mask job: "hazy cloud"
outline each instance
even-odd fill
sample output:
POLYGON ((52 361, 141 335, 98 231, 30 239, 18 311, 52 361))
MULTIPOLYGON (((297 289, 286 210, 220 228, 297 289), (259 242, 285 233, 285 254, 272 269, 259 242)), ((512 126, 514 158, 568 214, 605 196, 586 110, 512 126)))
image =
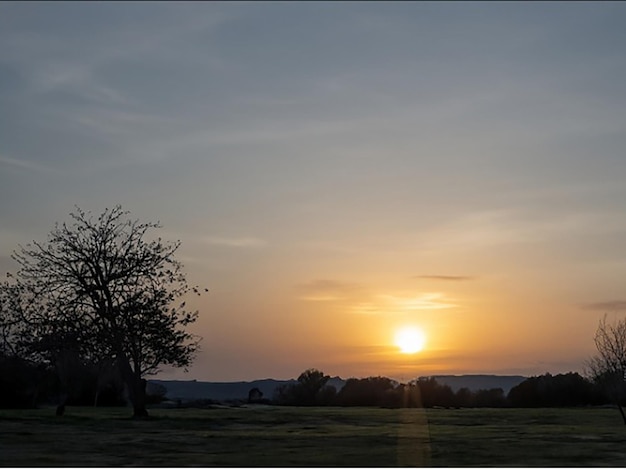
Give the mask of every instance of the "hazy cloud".
POLYGON ((6 165, 16 168, 32 171, 43 173, 49 173, 54 171, 54 170, 44 165, 27 160, 21 160, 15 159, 0 155, 0 167, 6 165))
POLYGON ((373 302, 361 302, 351 307, 350 311, 355 314, 364 315, 375 315, 384 313, 388 311, 381 306, 373 302))
POLYGON ((455 307, 456 305, 449 302, 443 294, 439 293, 426 293, 415 296, 409 297, 401 297, 390 295, 381 296, 381 297, 390 303, 390 304, 403 311, 422 310, 445 309, 455 307))
POLYGON ((208 244, 238 248, 248 248, 264 246, 268 243, 258 238, 250 237, 204 237, 203 241, 208 244))
POLYGON ((458 306, 451 302, 444 294, 434 292, 432 293, 423 293, 415 296, 379 295, 371 301, 361 302, 352 306, 351 312, 357 314, 365 315, 388 314, 405 313, 418 310, 436 310, 452 308, 458 306))
POLYGON ((354 293, 359 288, 358 284, 335 280, 325 279, 318 279, 303 284, 299 284, 295 286, 302 294, 299 298, 302 300, 311 301, 332 301, 345 299, 354 293))
POLYGON ((419 279, 429 279, 433 280, 452 281, 464 281, 473 280, 477 278, 473 276, 467 276, 445 275, 417 275, 412 278, 419 279))
POLYGON ((626 310, 626 300, 613 300, 609 301, 605 301, 585 304, 582 307, 587 310, 613 311, 626 310))

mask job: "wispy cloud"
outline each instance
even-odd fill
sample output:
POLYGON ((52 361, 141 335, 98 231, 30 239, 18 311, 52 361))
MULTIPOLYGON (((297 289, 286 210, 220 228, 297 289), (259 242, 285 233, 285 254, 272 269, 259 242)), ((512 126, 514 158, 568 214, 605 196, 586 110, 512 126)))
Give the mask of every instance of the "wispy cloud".
POLYGON ((55 171, 51 168, 42 164, 27 160, 21 160, 15 159, 0 155, 0 166, 5 165, 25 170, 38 172, 43 173, 51 173, 55 171))
POLYGON ((458 306, 446 295, 440 292, 428 292, 411 295, 382 293, 373 292, 371 288, 362 284, 331 279, 318 279, 295 285, 300 295, 298 299, 315 302, 340 302, 345 308, 346 313, 365 315, 404 314, 416 311, 429 311, 453 308, 458 306))
POLYGON ((302 284, 298 284, 295 286, 301 295, 298 299, 308 301, 335 301, 345 299, 353 295, 360 287, 358 284, 354 283, 328 279, 318 279, 302 284))
POLYGON ((389 311, 382 306, 374 302, 361 302, 354 305, 350 308, 350 312, 355 314, 362 315, 375 315, 384 313, 389 311))
POLYGON ((449 302, 447 298, 442 293, 426 293, 411 297, 400 297, 391 295, 381 296, 392 305, 399 307, 402 311, 423 310, 445 309, 455 307, 456 305, 449 302))
POLYGON ((259 247, 267 245, 267 242, 261 239, 253 237, 203 237, 203 241, 208 244, 213 245, 224 246, 236 248, 250 248, 259 247))
POLYGON ((612 311, 626 310, 626 300, 612 300, 608 301, 604 301, 592 303, 584 304, 581 307, 587 310, 612 311))
POLYGON ((352 313, 364 315, 391 314, 398 314, 424 310, 425 311, 447 309, 457 307, 451 300, 441 293, 424 293, 414 296, 384 295, 380 295, 370 301, 360 302, 352 306, 350 310, 352 313))
MULTIPOLYGON (((185 54, 181 54, 178 46, 196 35, 210 33, 219 25, 232 18, 232 14, 221 8, 212 8, 210 14, 186 14, 179 9, 164 6, 151 15, 141 15, 141 20, 129 21, 124 19, 125 9, 132 19, 135 7, 126 5, 110 8, 90 5, 82 11, 86 20, 95 27, 80 41, 67 41, 55 28, 63 25, 63 20, 51 22, 51 26, 40 29, 37 33, 29 34, 9 29, 1 37, 10 46, 3 51, 3 57, 18 65, 37 93, 60 89, 99 102, 115 104, 128 104, 128 95, 123 91, 107 84, 103 70, 132 60, 143 61, 159 59, 166 55, 180 61, 195 59, 202 50, 207 63, 214 63, 206 52, 206 46, 196 48, 194 53, 190 52, 193 47, 185 47, 185 54), (108 21, 116 21, 116 28, 103 27, 108 21), (102 21, 95 21, 98 15, 102 16, 102 21)), ((40 12, 30 11, 33 17, 42 12, 43 7, 40 12)))
POLYGON ((343 297, 331 295, 306 295, 298 298, 301 300, 313 302, 329 302, 341 300, 343 299, 343 297))
POLYGON ((424 248, 432 252, 449 252, 455 249, 490 249, 511 246, 562 240, 566 234, 579 233, 589 236, 623 232, 626 227, 623 221, 609 210, 578 211, 574 212, 565 210, 561 213, 542 213, 542 211, 531 211, 518 208, 488 210, 466 213, 451 222, 429 230, 424 239, 424 248))
POLYGON ((415 279, 426 279, 446 281, 463 281, 474 280, 477 278, 473 276, 468 276, 446 275, 417 275, 412 277, 415 279))

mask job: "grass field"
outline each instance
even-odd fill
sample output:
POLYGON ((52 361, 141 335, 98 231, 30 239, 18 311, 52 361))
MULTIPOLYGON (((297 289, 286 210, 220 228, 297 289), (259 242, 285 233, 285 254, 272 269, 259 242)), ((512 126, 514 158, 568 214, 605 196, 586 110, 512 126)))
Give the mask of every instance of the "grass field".
POLYGON ((626 430, 617 411, 609 409, 419 409, 244 407, 243 408, 151 410, 151 420, 129 420, 130 409, 68 408, 64 417, 55 417, 53 409, 15 411, 0 410, 0 466, 146 466, 153 467, 218 466, 222 467, 283 466, 383 467, 396 466, 568 466, 611 466, 626 467, 626 430))

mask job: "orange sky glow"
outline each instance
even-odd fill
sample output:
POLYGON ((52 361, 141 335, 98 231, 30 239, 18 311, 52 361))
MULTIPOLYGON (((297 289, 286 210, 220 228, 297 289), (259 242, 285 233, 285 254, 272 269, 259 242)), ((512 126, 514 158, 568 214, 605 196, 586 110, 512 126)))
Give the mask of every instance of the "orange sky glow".
POLYGON ((190 330, 204 339, 190 371, 164 369, 157 378, 220 381, 293 378, 309 367, 343 378, 383 375, 407 381, 429 374, 535 374, 584 371, 584 362, 594 351, 593 334, 602 316, 621 317, 626 309, 626 67, 626 2, 0 2, 0 273, 16 270, 10 255, 18 245, 45 238, 56 222, 66 221, 75 204, 95 214, 118 203, 140 221, 160 221, 163 228, 153 235, 183 243, 178 253, 191 284, 209 288, 208 294, 188 300, 201 314, 190 330), (414 325, 427 335, 423 351, 403 355, 393 340, 399 328, 414 325))

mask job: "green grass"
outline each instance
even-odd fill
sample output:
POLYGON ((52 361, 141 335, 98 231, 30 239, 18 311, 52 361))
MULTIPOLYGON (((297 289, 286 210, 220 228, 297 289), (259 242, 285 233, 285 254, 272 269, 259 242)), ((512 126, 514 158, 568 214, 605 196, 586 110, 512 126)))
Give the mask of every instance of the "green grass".
POLYGON ((626 467, 626 430, 617 411, 609 409, 491 409, 431 410, 413 409, 252 407, 209 409, 151 410, 151 420, 129 420, 129 409, 70 408, 63 417, 54 417, 54 409, 26 410, 0 410, 0 466, 70 466, 224 467, 283 466, 383 467, 396 466, 530 466, 551 467, 610 466, 626 467))

